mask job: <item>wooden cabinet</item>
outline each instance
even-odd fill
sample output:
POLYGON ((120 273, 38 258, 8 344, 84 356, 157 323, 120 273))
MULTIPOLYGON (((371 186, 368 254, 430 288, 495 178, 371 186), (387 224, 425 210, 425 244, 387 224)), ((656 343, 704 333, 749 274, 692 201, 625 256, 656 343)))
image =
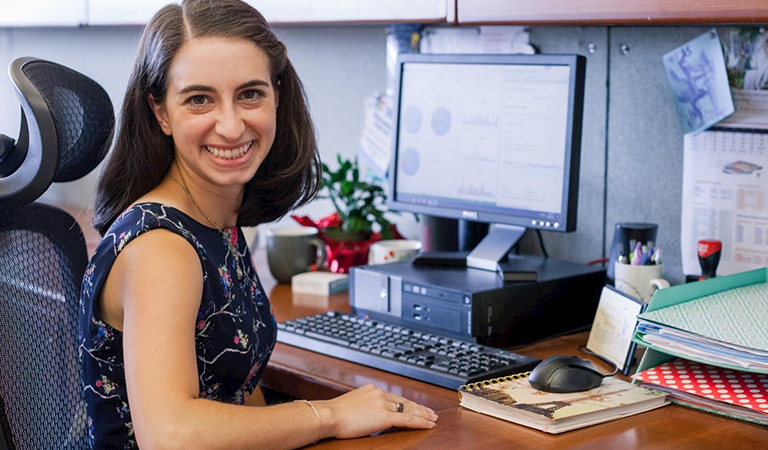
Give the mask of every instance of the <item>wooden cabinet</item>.
POLYGON ((449 23, 455 21, 455 0, 316 0, 246 0, 258 9, 271 23, 284 24, 349 23, 396 23, 407 22, 430 23, 449 23))
MULTIPOLYGON (((391 23, 404 22, 437 23, 453 22, 455 18, 455 0, 245 0, 261 12, 273 24, 321 24, 344 23, 391 23)), ((86 23, 90 25, 145 25, 155 12, 164 5, 170 3, 170 0, 136 0, 126 1, 104 0, 80 0, 88 3, 86 23)))
MULTIPOLYGON (((545 25, 649 25, 674 24, 768 24, 768 0, 582 0, 578 1, 570 0, 246 0, 257 8, 271 23, 292 25, 361 23, 382 24, 410 22, 473 25, 514 24, 545 25)), ((144 25, 158 9, 172 0, 28 0, 7 2, 0 15, 0 26, 144 25)))
POLYGON ((524 24, 579 25, 649 25, 672 24, 753 24, 768 23, 768 1, 763 0, 603 0, 457 0, 457 20, 460 25, 524 24))

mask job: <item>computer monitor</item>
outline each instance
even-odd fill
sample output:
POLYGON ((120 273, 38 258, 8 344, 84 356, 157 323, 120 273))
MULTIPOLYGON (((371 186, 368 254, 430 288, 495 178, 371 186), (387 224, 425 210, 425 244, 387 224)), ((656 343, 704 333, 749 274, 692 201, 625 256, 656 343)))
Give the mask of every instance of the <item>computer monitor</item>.
POLYGON ((500 270, 499 262, 503 260, 528 227, 558 232, 570 232, 576 229, 581 133, 586 59, 577 55, 479 55, 401 54, 397 63, 397 88, 395 98, 395 129, 388 204, 389 209, 494 224, 489 233, 466 258, 466 266, 489 270, 500 270))

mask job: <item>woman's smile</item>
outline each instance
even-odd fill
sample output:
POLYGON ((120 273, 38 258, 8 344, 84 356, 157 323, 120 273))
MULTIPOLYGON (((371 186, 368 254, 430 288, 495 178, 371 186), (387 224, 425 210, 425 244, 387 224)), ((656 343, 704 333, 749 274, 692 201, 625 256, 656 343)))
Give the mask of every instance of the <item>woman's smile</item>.
POLYGON ((254 141, 250 141, 242 145, 236 147, 230 146, 221 146, 207 145, 203 147, 212 155, 217 158, 229 160, 235 160, 243 157, 253 145, 254 141))

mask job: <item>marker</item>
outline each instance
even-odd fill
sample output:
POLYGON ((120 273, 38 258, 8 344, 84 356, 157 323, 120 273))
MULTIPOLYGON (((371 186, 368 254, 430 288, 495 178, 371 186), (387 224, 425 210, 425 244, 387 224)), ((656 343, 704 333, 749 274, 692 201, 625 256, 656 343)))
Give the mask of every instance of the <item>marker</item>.
POLYGON ((642 246, 640 242, 637 242, 635 249, 632 256, 631 264, 634 265, 641 265, 642 263, 642 246))
POLYGON ((647 248, 648 246, 648 260, 646 264, 651 265, 655 264, 654 259, 655 250, 654 241, 648 241, 647 248))
POLYGON ((624 251, 624 247, 622 243, 618 242, 616 245, 617 262, 621 264, 627 264, 629 263, 628 258, 624 251))
POLYGON ((652 264, 661 264, 662 262, 662 247, 660 246, 655 249, 655 250, 651 257, 652 264))

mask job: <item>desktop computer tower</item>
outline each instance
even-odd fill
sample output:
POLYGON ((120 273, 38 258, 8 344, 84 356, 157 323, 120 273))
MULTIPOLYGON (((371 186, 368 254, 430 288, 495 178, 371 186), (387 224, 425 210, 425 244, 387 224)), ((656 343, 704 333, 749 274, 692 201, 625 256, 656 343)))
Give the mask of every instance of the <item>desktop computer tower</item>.
POLYGON ((537 281, 504 281, 495 272, 463 267, 443 267, 415 265, 408 261, 377 265, 352 267, 350 275, 350 305, 354 315, 452 337, 456 339, 498 347, 512 347, 527 344, 550 337, 588 328, 592 323, 602 289, 605 284, 605 272, 603 268, 537 257, 523 256, 511 256, 537 272, 537 281))

